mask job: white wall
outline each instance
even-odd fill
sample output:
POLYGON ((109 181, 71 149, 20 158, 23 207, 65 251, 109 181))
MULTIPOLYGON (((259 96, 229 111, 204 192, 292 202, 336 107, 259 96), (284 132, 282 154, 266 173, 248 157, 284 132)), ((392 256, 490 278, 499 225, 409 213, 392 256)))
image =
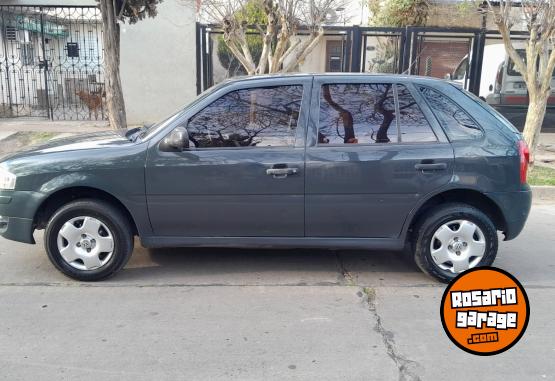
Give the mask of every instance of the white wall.
POLYGON ((145 19, 133 25, 121 24, 121 66, 120 71, 129 124, 136 124, 156 122, 181 108, 196 96, 195 10, 178 0, 167 0, 159 5, 158 14, 154 19, 145 19))

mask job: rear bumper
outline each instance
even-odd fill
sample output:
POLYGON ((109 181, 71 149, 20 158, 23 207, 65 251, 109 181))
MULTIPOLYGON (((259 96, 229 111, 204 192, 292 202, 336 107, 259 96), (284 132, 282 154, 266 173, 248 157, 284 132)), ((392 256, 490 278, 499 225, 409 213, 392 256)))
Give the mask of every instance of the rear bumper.
POLYGON ((504 229, 505 240, 510 240, 516 238, 521 232, 524 227, 530 211, 532 200, 532 193, 528 186, 527 190, 515 192, 497 192, 487 193, 487 196, 491 198, 499 207, 503 214, 505 222, 505 231, 504 229))

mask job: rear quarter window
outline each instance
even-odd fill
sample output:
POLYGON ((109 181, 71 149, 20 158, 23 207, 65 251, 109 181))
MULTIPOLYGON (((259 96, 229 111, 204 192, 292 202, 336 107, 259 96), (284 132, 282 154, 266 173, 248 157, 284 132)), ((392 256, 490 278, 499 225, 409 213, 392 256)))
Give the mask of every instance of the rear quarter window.
POLYGON ((500 122, 501 124, 512 132, 519 134, 520 133, 516 127, 506 118, 491 106, 487 102, 468 91, 464 89, 454 86, 458 90, 477 104, 500 122))
POLYGON ((445 131, 450 141, 456 141, 474 139, 479 138, 483 136, 483 131, 470 115, 459 105, 445 95, 431 88, 419 85, 419 89, 434 114, 445 131))

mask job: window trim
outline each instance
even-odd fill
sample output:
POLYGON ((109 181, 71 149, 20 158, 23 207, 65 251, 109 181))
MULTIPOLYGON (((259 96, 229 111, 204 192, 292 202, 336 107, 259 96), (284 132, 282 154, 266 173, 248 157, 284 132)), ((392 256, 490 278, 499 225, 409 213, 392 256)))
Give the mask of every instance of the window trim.
MULTIPOLYGON (((402 138, 401 125, 398 117, 397 119, 399 127, 398 132, 399 130, 399 143, 408 144, 429 144, 440 143, 441 140, 436 131, 426 112, 422 106, 422 100, 417 97, 415 97, 414 93, 411 89, 407 84, 402 84, 396 83, 396 92, 398 91, 397 86, 403 86, 407 89, 409 93, 416 103, 417 106, 427 122, 429 127, 435 138, 435 141, 423 142, 404 142, 402 138)), ((398 108, 398 97, 397 95, 396 104, 396 108, 398 108)), ((398 110, 396 115, 400 115, 400 110, 398 110)))
POLYGON ((315 138, 312 138, 313 142, 309 146, 309 139, 307 139, 307 148, 344 147, 374 147, 408 145, 433 145, 448 142, 448 140, 443 140, 438 134, 435 127, 428 114, 421 105, 423 101, 423 99, 414 95, 415 90, 411 88, 410 84, 403 81, 380 80, 380 78, 374 78, 370 81, 353 77, 355 78, 339 78, 339 80, 327 80, 315 81, 313 86, 312 97, 317 99, 314 108, 314 116, 311 121, 315 126, 315 138), (354 144, 336 143, 320 144, 317 137, 320 130, 320 110, 322 98, 322 87, 326 85, 366 85, 376 84, 380 84, 384 85, 391 84, 393 90, 395 109, 396 114, 399 115, 398 102, 398 91, 397 86, 401 85, 406 87, 420 109, 430 128, 436 139, 435 141, 429 142, 403 142, 401 134, 399 118, 395 118, 397 129, 397 141, 385 143, 358 143, 354 144))
MULTIPOLYGON (((303 102, 305 98, 307 90, 305 84, 301 81, 293 83, 278 83, 276 84, 248 86, 232 88, 211 100, 205 105, 186 118, 183 122, 174 127, 181 125, 188 129, 188 126, 192 118, 193 118, 215 102, 231 93, 239 91, 255 89, 265 89, 283 87, 297 86, 301 88, 301 94, 299 114, 297 121, 297 125, 295 129, 294 140, 293 144, 289 145, 271 146, 253 146, 231 147, 190 147, 184 150, 185 152, 189 151, 220 150, 240 150, 257 148, 264 149, 284 149, 305 148, 297 144, 301 139, 302 135, 300 135, 299 130, 304 131, 305 129, 304 124, 300 124, 303 113, 303 102)), ((302 139, 304 144, 305 139, 302 139)))
POLYGON ((461 142, 482 140, 485 136, 485 132, 483 128, 479 122, 473 117, 457 102, 451 97, 436 88, 435 88, 422 84, 419 83, 415 85, 419 94, 430 110, 432 114, 436 120, 441 129, 444 131, 445 135, 450 143, 454 143, 461 142), (428 101, 420 89, 422 87, 436 92, 447 99, 458 107, 465 113, 467 117, 473 121, 481 132, 480 136, 464 138, 462 139, 451 139, 448 133, 446 128, 439 119, 428 101))

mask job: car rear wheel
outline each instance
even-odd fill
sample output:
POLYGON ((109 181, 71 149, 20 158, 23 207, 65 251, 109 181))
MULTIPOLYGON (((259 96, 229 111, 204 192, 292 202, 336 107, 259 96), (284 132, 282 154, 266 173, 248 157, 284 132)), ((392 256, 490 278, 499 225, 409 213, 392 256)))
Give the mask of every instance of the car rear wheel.
POLYGON ((69 203, 59 209, 50 219, 45 232, 45 245, 49 258, 56 268, 66 275, 77 280, 88 281, 101 280, 113 275, 123 268, 129 259, 133 250, 133 235, 127 219, 119 210, 106 202, 86 199, 69 203))
POLYGON ((497 231, 491 219, 485 214, 476 208, 466 204, 449 203, 435 208, 428 212, 419 222, 413 232, 414 261, 423 272, 443 282, 448 282, 462 272, 471 268, 491 265, 495 259, 498 247, 497 231))

